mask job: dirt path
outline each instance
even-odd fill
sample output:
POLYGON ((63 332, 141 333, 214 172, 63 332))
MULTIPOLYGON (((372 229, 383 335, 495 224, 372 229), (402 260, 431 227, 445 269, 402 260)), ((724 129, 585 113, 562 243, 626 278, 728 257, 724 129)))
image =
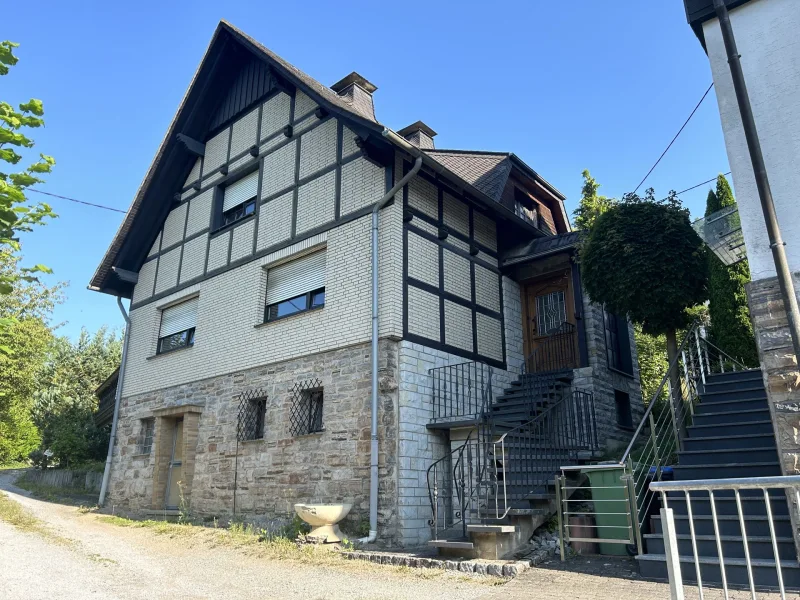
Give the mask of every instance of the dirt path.
MULTIPOLYGON (((78 508, 36 499, 11 484, 17 474, 0 470, 0 489, 43 522, 51 534, 24 531, 0 520, 0 598, 17 599, 174 599, 344 599, 349 600, 370 599, 457 600, 479 598, 503 600, 606 600, 636 600, 670 598, 666 585, 631 579, 631 564, 610 565, 598 560, 594 568, 582 568, 578 562, 568 571, 559 564, 531 570, 512 582, 497 586, 495 580, 480 580, 446 572, 413 569, 406 572, 352 560, 331 566, 319 566, 256 556, 244 549, 212 544, 210 536, 178 536, 158 535, 149 529, 119 527, 99 520, 97 514, 80 512, 78 508)), ((696 590, 687 588, 687 598, 697 598, 696 590)), ((723 597, 713 591, 705 596, 709 600, 723 597)), ((750 595, 734 593, 731 600, 750 595)))

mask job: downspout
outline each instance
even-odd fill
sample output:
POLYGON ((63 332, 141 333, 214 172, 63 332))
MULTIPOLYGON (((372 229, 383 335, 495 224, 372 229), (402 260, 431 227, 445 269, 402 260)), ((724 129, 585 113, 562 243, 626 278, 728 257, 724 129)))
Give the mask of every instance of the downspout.
POLYGON ((98 503, 99 506, 103 506, 110 478, 113 450, 114 446, 123 384, 126 364, 126 360, 130 336, 130 319, 122 303, 122 299, 118 295, 117 300, 119 309, 126 324, 120 365, 115 396, 115 402, 108 451, 98 503))
POLYGON ((759 197, 785 309, 796 362, 800 361, 800 310, 798 303, 774 204, 765 163, 741 64, 741 57, 738 51, 728 11, 724 0, 713 0, 713 5, 719 22, 737 102, 759 197))
POLYGON ((378 505, 378 398, 379 394, 378 373, 378 321, 379 311, 378 288, 378 252, 379 212, 417 173, 422 165, 422 152, 392 131, 384 127, 383 136, 402 146, 411 154, 416 157, 415 163, 409 172, 388 191, 374 206, 372 212, 372 258, 372 324, 371 347, 371 438, 369 520, 370 524, 369 535, 358 540, 362 544, 372 543, 377 539, 378 505))

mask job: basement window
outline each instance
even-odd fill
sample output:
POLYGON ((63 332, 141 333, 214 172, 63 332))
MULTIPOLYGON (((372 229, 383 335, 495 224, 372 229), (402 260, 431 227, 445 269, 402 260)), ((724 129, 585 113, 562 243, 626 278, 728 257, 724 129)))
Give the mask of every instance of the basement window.
POLYGON ((198 296, 162 310, 161 321, 157 350, 157 354, 162 354, 184 348, 193 346, 197 318, 198 296))
POLYGON ((300 313, 323 308, 325 304, 325 279, 326 257, 325 251, 320 251, 277 266, 268 270, 265 315, 265 322, 269 322, 300 313))
POLYGON ((255 214, 258 188, 258 171, 255 171, 225 186, 222 190, 222 200, 221 207, 222 213, 219 225, 220 228, 234 223, 255 214))
POLYGON ((290 409, 290 432, 293 437, 324 432, 323 412, 324 391, 320 381, 316 379, 294 385, 292 392, 292 401, 290 409))
POLYGON ((239 411, 237 425, 237 437, 239 441, 250 441, 264 439, 266 410, 268 397, 262 390, 248 391, 239 397, 239 411))

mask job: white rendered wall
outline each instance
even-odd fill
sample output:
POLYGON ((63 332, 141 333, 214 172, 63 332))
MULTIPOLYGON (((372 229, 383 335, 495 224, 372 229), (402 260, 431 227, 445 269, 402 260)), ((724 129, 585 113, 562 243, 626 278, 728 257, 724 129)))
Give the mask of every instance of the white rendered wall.
MULTIPOLYGON (((800 2, 796 0, 754 0, 730 12, 731 20, 754 115, 790 267, 794 271, 800 270, 800 202, 797 197, 800 186, 800 33, 800 2)), ((716 92, 727 151, 733 177, 750 267, 752 281, 776 276, 756 186, 718 20, 704 23, 704 34, 716 92)))

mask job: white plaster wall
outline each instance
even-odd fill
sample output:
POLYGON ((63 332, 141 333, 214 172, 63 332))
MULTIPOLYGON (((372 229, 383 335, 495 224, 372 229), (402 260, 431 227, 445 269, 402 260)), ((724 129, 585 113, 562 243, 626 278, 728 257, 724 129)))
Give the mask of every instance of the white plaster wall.
MULTIPOLYGON (((730 15, 770 182, 779 221, 791 269, 800 270, 800 205, 796 193, 800 186, 800 55, 800 3, 796 0, 754 0, 732 11, 730 15)), ((736 194, 746 244, 752 280, 759 280, 776 275, 745 138, 737 105, 718 20, 705 22, 703 27, 736 194)))

